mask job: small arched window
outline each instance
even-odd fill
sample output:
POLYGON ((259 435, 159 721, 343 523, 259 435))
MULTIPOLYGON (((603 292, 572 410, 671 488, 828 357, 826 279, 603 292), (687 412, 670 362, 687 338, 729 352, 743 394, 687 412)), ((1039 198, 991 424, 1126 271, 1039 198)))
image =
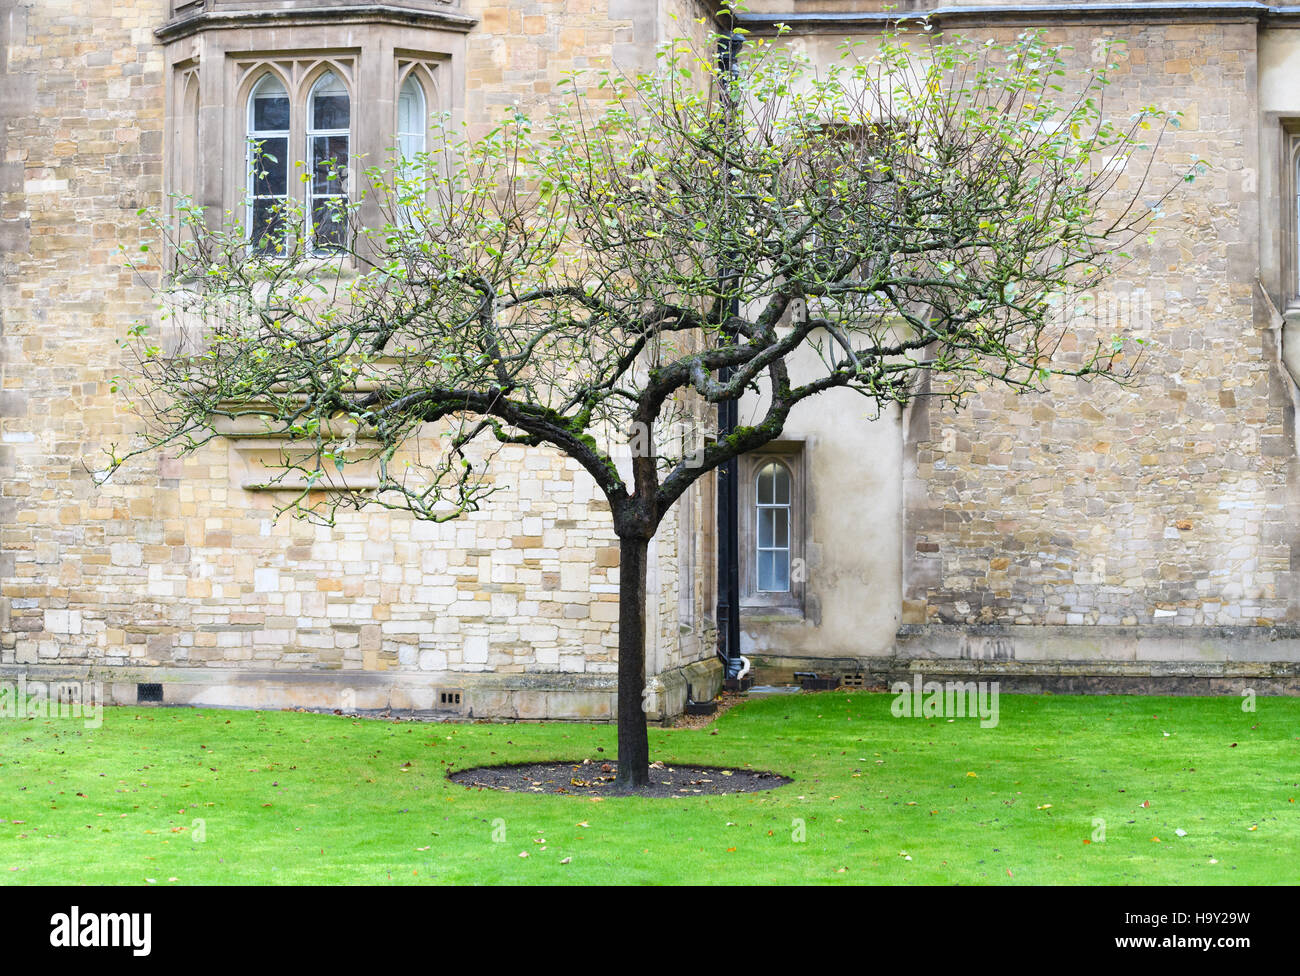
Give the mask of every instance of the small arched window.
POLYGON ((249 95, 247 124, 248 146, 248 195, 250 211, 248 221, 250 239, 258 250, 270 251, 282 249, 286 230, 284 218, 288 192, 288 152, 290 132, 290 100, 284 85, 275 75, 268 73, 255 86, 249 95))
POLYGON ((403 161, 413 160, 426 149, 427 111, 427 103, 423 86, 413 72, 408 75, 400 87, 397 104, 397 128, 398 150, 403 161))
POLYGON ((341 80, 331 71, 322 75, 312 88, 307 106, 307 157, 310 162, 307 205, 308 237, 315 252, 333 251, 343 244, 346 226, 346 179, 349 165, 350 115, 350 100, 348 92, 341 80))
POLYGON ((790 592, 791 547, 790 542, 791 514, 791 477, 788 469, 780 462, 771 461, 760 468, 756 476, 755 494, 757 531, 755 536, 756 550, 757 592, 781 593, 790 592))

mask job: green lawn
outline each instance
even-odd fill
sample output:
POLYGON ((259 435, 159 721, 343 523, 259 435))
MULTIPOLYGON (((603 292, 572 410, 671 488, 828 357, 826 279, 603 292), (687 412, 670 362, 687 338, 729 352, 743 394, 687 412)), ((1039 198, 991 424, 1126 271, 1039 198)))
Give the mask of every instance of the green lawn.
POLYGON ((168 884, 726 882, 1041 884, 1049 883, 1258 884, 1300 882, 1300 699, 1258 698, 1256 712, 1242 712, 1240 698, 1002 696, 1000 725, 984 730, 976 720, 894 718, 889 694, 829 693, 750 701, 701 730, 652 730, 652 754, 662 760, 761 767, 795 777, 796 783, 767 793, 663 800, 526 796, 467 789, 444 780, 447 767, 614 754, 614 728, 571 724, 422 724, 297 713, 110 707, 97 730, 72 719, 0 719, 0 879, 7 883, 168 884), (1105 821, 1104 841, 1094 838, 1096 817, 1105 821))

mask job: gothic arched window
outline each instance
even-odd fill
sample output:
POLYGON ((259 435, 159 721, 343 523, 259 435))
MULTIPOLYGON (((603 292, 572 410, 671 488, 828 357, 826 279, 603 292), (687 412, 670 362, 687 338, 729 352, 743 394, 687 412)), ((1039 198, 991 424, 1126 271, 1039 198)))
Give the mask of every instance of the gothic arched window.
POLYGON ((259 250, 274 251, 283 248, 286 229, 284 216, 288 201, 288 179, 290 127, 290 99, 284 84, 275 74, 268 72, 256 83, 249 96, 247 110, 248 223, 250 239, 259 250))
POLYGON ((426 135, 428 123, 427 100, 423 86, 414 71, 408 73, 400 88, 397 104, 397 137, 399 154, 403 160, 413 160, 426 150, 426 135))
POLYGON ((306 205, 308 238, 314 251, 328 251, 343 244, 346 229, 347 177, 349 162, 351 115, 349 92, 340 79, 331 71, 326 71, 313 85, 307 102, 306 123, 307 158, 310 162, 310 177, 307 181, 308 195, 306 205))

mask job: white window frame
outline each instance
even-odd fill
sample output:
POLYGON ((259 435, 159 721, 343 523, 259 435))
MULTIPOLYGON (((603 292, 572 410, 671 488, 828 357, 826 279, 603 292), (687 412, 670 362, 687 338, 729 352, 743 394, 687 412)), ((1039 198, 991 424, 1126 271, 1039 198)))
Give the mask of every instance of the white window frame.
POLYGON ((756 593, 769 594, 784 594, 790 592, 792 571, 791 532, 792 527, 793 473, 782 459, 772 458, 757 468, 754 474, 756 534, 755 541, 756 570, 754 584, 756 593), (777 588, 774 578, 768 581, 774 585, 765 586, 763 567, 765 555, 770 555, 775 577, 777 564, 783 562, 784 586, 777 588), (763 476, 771 469, 773 479, 771 500, 764 499, 763 476), (765 516, 772 512, 773 532, 765 545, 763 529, 765 516), (784 544, 780 545, 775 529, 781 515, 784 516, 784 544), (780 500, 781 492, 777 491, 778 480, 784 476, 785 501, 780 500))
MULTIPOLYGON (((345 202, 340 214, 342 220, 347 220, 346 202, 350 200, 352 156, 352 121, 355 115, 353 94, 346 81, 336 71, 327 68, 310 81, 303 104, 304 130, 304 164, 308 178, 305 182, 305 220, 307 245, 313 255, 327 255, 337 253, 341 247, 337 245, 319 246, 315 240, 315 216, 317 201, 341 198, 345 202), (347 165, 342 168, 342 192, 317 193, 315 187, 314 143, 318 139, 328 139, 342 137, 347 140, 347 165), (348 101, 348 128, 317 129, 314 125, 314 104, 318 92, 330 77, 341 87, 348 101)), ((345 222, 344 235, 348 231, 345 222)))
MULTIPOLYGON (((282 77, 268 69, 259 76, 248 91, 244 109, 245 151, 245 170, 247 209, 245 220, 247 240, 254 244, 255 213, 257 201, 261 199, 282 200, 287 204, 293 195, 289 160, 293 143, 292 130, 294 110, 292 93, 282 77), (255 166, 255 150, 258 145, 264 146, 266 139, 282 139, 284 143, 283 158, 278 160, 276 164, 284 167, 285 194, 257 194, 255 166), (268 82, 274 82, 280 89, 289 104, 289 127, 281 130, 260 130, 255 128, 255 103, 259 94, 268 82)), ((286 224, 285 237, 292 231, 286 224)))
POLYGON ((290 206, 302 209, 301 219, 285 226, 286 245, 301 234, 312 255, 324 257, 338 253, 337 247, 318 248, 314 246, 314 205, 320 198, 342 196, 351 203, 356 139, 356 100, 353 82, 356 60, 340 57, 307 56, 237 63, 236 72, 243 77, 237 85, 244 94, 240 119, 241 157, 245 175, 243 208, 246 239, 253 242, 255 201, 270 195, 255 195, 254 145, 269 138, 285 139, 285 196, 290 206), (311 178, 312 143, 316 137, 339 137, 347 139, 348 160, 342 194, 316 194, 311 178), (312 102, 319 87, 332 74, 349 99, 349 127, 345 129, 316 129, 312 124, 312 102), (289 101, 289 122, 287 130, 259 130, 254 127, 254 101, 269 77, 281 86, 289 101))
POLYGON ((737 466, 739 479, 738 491, 740 508, 739 528, 741 613, 771 612, 801 616, 804 608, 806 565, 804 554, 806 541, 805 482, 806 460, 803 441, 774 441, 759 451, 741 457, 737 466), (786 592, 759 590, 758 569, 759 538, 758 523, 760 505, 757 494, 757 475, 771 461, 785 466, 790 478, 789 521, 788 526, 789 588, 786 592))
POLYGON ((409 162, 428 150, 429 110, 429 96, 418 65, 412 63, 399 78, 395 100, 396 108, 395 130, 397 143, 396 147, 399 159, 409 162), (419 97, 419 104, 414 127, 404 127, 404 122, 410 122, 402 117, 402 99, 408 86, 413 86, 419 97), (413 143, 418 139, 418 146, 408 146, 408 139, 413 143))

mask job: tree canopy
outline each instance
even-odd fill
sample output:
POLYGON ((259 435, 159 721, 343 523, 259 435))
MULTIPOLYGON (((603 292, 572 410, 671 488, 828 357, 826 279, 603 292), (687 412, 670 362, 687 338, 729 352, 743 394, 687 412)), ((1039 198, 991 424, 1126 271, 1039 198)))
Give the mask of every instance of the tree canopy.
POLYGON ((160 321, 140 323, 123 343, 129 367, 120 383, 143 414, 142 441, 113 451, 110 470, 141 449, 194 450, 238 423, 261 423, 289 437, 277 475, 294 512, 329 519, 339 506, 384 505, 440 522, 481 507, 495 490, 493 454, 499 444, 548 445, 578 462, 607 497, 622 546, 620 644, 620 779, 644 783, 643 636, 645 545, 675 501, 704 473, 779 436, 792 407, 829 389, 849 388, 881 408, 924 395, 957 404, 988 384, 1040 391, 1052 375, 1129 377, 1137 357, 1122 336, 1088 336, 1083 353, 1060 354, 1075 297, 1098 287, 1130 257, 1175 182, 1146 199, 1153 149, 1177 116, 1152 106, 1114 119, 1109 108, 1110 50, 1086 73, 1070 68, 1069 52, 1030 30, 1007 42, 938 35, 923 25, 844 45, 835 64, 814 64, 781 37, 747 42, 737 59, 720 61, 713 44, 735 48, 735 36, 715 37, 703 48, 679 40, 661 49, 656 70, 633 78, 614 72, 570 79, 560 105, 535 117, 513 108, 482 133, 438 116, 428 151, 350 174, 351 195, 330 200, 349 233, 318 247, 301 206, 287 197, 266 237, 252 241, 244 219, 222 219, 184 199, 148 219, 166 243, 160 321), (758 393, 759 418, 723 437, 711 430, 712 407, 758 393))

